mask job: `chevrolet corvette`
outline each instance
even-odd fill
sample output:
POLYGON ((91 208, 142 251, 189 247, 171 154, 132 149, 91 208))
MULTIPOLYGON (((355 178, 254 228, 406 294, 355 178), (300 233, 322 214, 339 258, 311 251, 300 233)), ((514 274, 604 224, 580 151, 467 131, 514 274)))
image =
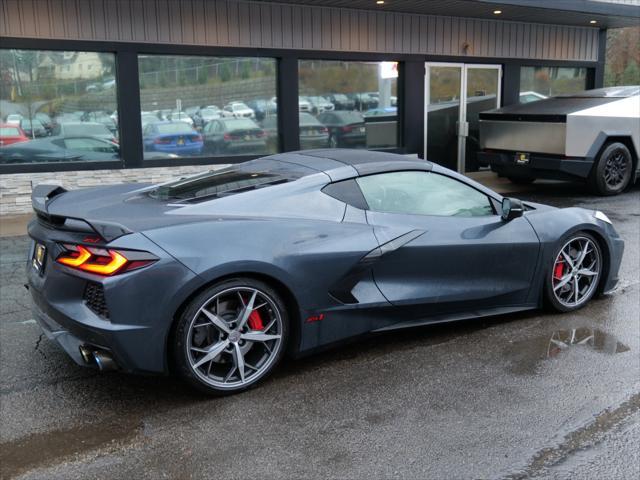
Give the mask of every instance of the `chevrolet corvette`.
POLYGON ((595 296, 615 288, 624 245, 605 213, 579 208, 557 208, 504 197, 464 176, 427 161, 417 160, 394 154, 356 150, 324 149, 278 154, 158 185, 127 184, 70 191, 56 185, 38 185, 31 194, 35 215, 28 229, 31 241, 26 272, 36 320, 50 339, 56 340, 76 363, 104 370, 161 374, 175 372, 196 388, 215 394, 235 393, 256 385, 273 371, 284 356, 299 357, 369 333, 547 307, 563 312, 581 308, 595 296))

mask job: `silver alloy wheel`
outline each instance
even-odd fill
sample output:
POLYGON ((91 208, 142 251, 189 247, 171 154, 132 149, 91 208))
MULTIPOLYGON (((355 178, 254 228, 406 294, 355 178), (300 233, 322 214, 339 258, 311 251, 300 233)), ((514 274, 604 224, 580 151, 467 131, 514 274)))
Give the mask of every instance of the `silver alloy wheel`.
POLYGON ((551 274, 553 293, 556 299, 564 306, 573 308, 579 306, 588 301, 598 284, 600 276, 601 263, 600 252, 592 239, 585 237, 575 237, 568 241, 562 248, 556 258, 551 274))
POLYGON ((190 366, 194 373, 204 382, 219 389, 234 389, 243 387, 255 382, 267 372, 277 357, 282 345, 282 337, 283 327, 281 314, 274 300, 267 294, 257 289, 249 287, 233 287, 218 293, 205 302, 191 320, 185 345, 190 366))

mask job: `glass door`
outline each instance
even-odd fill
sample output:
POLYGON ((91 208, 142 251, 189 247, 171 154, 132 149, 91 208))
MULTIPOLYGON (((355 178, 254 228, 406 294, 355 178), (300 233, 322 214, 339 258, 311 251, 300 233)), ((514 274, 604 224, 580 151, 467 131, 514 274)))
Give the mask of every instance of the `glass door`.
POLYGON ((478 167, 476 156, 479 146, 479 130, 478 117, 480 112, 500 107, 501 77, 501 65, 486 65, 447 63, 426 63, 425 92, 425 158, 459 172, 476 171, 478 167))

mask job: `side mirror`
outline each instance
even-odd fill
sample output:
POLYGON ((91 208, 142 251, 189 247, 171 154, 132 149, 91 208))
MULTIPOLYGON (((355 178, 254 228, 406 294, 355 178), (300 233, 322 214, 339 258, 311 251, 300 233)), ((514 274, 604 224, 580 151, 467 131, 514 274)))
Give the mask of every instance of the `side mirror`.
POLYGON ((502 201, 502 219, 507 222, 522 216, 524 212, 524 205, 519 199, 504 197, 502 201))

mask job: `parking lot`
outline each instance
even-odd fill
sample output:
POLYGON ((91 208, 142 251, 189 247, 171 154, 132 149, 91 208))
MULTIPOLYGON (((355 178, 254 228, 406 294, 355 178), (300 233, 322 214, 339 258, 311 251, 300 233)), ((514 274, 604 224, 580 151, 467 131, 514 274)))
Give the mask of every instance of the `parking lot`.
MULTIPOLYGON (((127 376, 119 373, 101 374, 75 365, 58 347, 44 337, 31 317, 24 271, 26 236, 0 238, 0 466, 3 478, 103 478, 106 471, 111 478, 363 478, 635 478, 640 471, 640 317, 640 186, 616 197, 592 197, 583 186, 538 181, 513 194, 523 199, 560 206, 578 206, 605 211, 627 244, 616 292, 594 301, 581 311, 562 315, 539 311, 419 328, 372 336, 345 347, 296 361, 289 360, 263 385, 246 393, 223 398, 204 398, 173 378, 127 376)), ((500 183, 502 191, 517 187, 500 183)))

